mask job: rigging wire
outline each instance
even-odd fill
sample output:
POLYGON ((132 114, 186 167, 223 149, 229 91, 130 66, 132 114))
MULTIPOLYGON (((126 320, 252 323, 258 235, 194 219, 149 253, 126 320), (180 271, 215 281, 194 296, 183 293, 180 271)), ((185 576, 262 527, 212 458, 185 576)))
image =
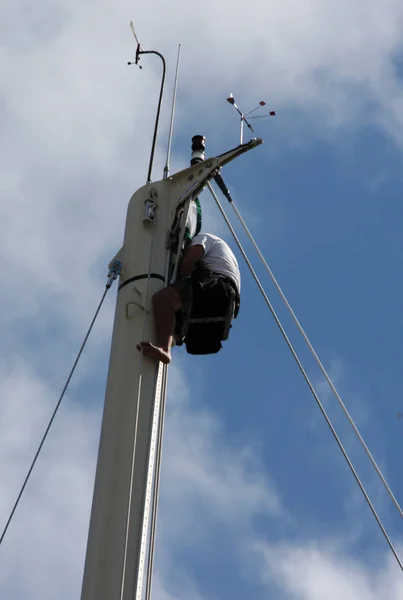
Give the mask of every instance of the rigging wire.
POLYGON ((265 300, 280 331, 300 370, 331 432, 359 487, 381 531, 401 570, 403 571, 403 564, 371 500, 334 427, 314 387, 282 325, 254 269, 247 256, 245 251, 230 222, 210 182, 208 182, 207 186, 215 201, 247 265, 262 295, 265 300))
POLYGON ((104 301, 107 293, 113 282, 117 277, 120 271, 120 267, 118 267, 119 270, 112 268, 108 275, 108 280, 104 291, 100 301, 78 353, 68 377, 47 426, 39 445, 20 490, 0 538, 0 545, 1 545, 13 518, 38 458, 63 399, 81 356, 88 339, 104 301))
POLYGON ((403 511, 368 447, 342 399, 320 359, 287 299, 280 286, 274 274, 270 268, 247 226, 238 209, 232 200, 230 202, 241 224, 259 256, 275 286, 293 319, 299 331, 303 337, 307 345, 318 365, 330 388, 337 400, 367 455, 381 481, 388 493, 395 506, 398 510, 401 517, 403 517, 403 511))

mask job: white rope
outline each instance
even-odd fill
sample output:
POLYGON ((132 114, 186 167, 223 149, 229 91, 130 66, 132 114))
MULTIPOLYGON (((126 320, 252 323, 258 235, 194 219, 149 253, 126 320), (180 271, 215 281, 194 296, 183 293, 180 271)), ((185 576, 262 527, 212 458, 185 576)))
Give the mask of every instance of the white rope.
MULTIPOLYGON (((154 486, 151 510, 150 538, 147 567, 147 571, 145 595, 145 600, 151 600, 152 588, 152 581, 154 564, 156 532, 158 512, 160 478, 162 453, 163 436, 165 418, 167 387, 168 373, 168 365, 163 364, 161 397, 156 449, 155 470, 154 486)), ((165 270, 165 286, 168 285, 169 274, 171 263, 171 252, 169 251, 167 255, 165 270)), ((180 253, 178 251, 177 261, 180 253)))
POLYGON ((327 382, 359 440, 375 470, 398 511, 401 517, 403 517, 403 511, 370 451, 348 410, 320 359, 298 319, 295 314, 287 299, 274 275, 248 228, 239 211, 233 202, 231 202, 234 210, 243 227, 259 256, 270 276, 275 286, 305 341, 327 382))
POLYGON ((163 437, 165 416, 168 370, 168 365, 163 364, 162 367, 163 371, 162 376, 162 380, 161 399, 157 438, 155 466, 155 473, 153 495, 151 511, 150 536, 147 567, 146 587, 145 594, 145 600, 151 600, 153 569, 154 565, 156 530, 158 513, 159 493, 161 466, 163 437))
MULTIPOLYGON (((138 426, 139 414, 141 395, 144 356, 142 352, 139 365, 138 388, 135 419, 133 444, 131 458, 131 471, 129 489, 126 518, 126 527, 124 553, 120 600, 123 600, 125 592, 125 580, 128 546, 131 511, 133 491, 134 473, 138 426)), ((152 224, 152 233, 150 246, 146 297, 144 308, 144 313, 142 333, 142 339, 144 339, 146 328, 148 313, 148 307, 150 299, 151 276, 151 271, 154 251, 155 229, 155 217, 152 224)))
MULTIPOLYGON (((156 531, 157 524, 160 480, 162 453, 163 436, 164 428, 166 403, 168 372, 168 365, 162 365, 162 376, 161 397, 156 449, 155 469, 153 493, 151 507, 150 536, 148 553, 145 600, 151 600, 152 588, 152 580, 154 564, 156 531)), ((178 239, 178 245, 171 282, 175 282, 181 256, 181 252, 184 238, 186 225, 190 208, 191 198, 189 198, 183 208, 182 214, 178 224, 180 235, 178 239)), ((171 264, 171 252, 168 252, 165 270, 165 286, 169 285, 169 275, 171 264)))
POLYGON ((243 257, 258 287, 270 310, 278 327, 286 342, 307 384, 340 449, 373 515, 385 538, 401 570, 403 571, 403 564, 377 512, 346 451, 339 437, 336 432, 328 415, 309 378, 278 317, 270 301, 239 240, 224 211, 218 198, 209 182, 208 181, 207 186, 211 193, 243 257))
MULTIPOLYGON (((151 513, 150 536, 145 595, 145 600, 151 600, 153 568, 154 568, 155 542, 158 512, 159 494, 161 467, 163 436, 165 418, 167 387, 168 371, 168 365, 162 365, 162 384, 160 410, 158 429, 156 450, 155 473, 153 495, 151 513)), ((191 202, 190 197, 184 206, 181 218, 178 223, 178 227, 180 230, 180 235, 178 239, 178 245, 173 272, 171 279, 171 284, 175 281, 177 276, 178 268, 181 257, 186 225, 188 218, 191 202)), ((171 253, 169 252, 167 258, 165 272, 165 287, 169 282, 169 274, 171 263, 171 253)))

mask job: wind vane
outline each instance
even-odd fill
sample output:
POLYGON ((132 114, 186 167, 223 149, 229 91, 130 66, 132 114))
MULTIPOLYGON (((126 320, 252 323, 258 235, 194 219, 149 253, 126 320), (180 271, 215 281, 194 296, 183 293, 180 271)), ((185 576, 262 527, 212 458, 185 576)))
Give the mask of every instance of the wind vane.
MULTIPOLYGON (((142 51, 142 49, 136 34, 135 31, 133 22, 131 19, 130 23, 130 27, 137 44, 137 47, 135 61, 134 65, 135 64, 139 66, 140 69, 142 69, 142 66, 138 64, 140 52, 142 51)), ((134 63, 129 62, 128 65, 130 65, 134 63)))
POLYGON ((259 102, 258 106, 253 109, 244 115, 235 102, 232 92, 226 101, 232 104, 239 114, 241 118, 240 133, 240 144, 244 143, 243 142, 243 123, 246 123, 247 127, 253 132, 255 131, 249 121, 254 118, 263 118, 271 116, 275 116, 275 111, 271 111, 267 114, 263 115, 256 115, 252 117, 248 116, 260 108, 267 105, 263 100, 259 102), (249 117, 249 120, 246 119, 246 117, 249 117))

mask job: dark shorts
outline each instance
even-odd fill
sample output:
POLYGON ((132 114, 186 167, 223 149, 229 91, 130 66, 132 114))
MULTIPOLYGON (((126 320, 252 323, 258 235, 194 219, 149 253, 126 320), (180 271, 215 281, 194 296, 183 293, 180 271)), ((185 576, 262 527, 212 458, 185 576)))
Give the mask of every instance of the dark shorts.
POLYGON ((183 306, 188 303, 190 295, 191 287, 191 280, 192 279, 188 278, 184 280, 179 280, 169 286, 173 288, 178 292, 183 306))
POLYGON ((175 282, 172 286, 178 293, 182 302, 182 309, 176 312, 176 332, 178 335, 182 331, 184 315, 189 315, 189 308, 193 316, 221 316, 226 311, 234 292, 237 299, 237 307, 239 307, 239 295, 233 282, 228 278, 216 273, 196 268, 191 277, 175 282))

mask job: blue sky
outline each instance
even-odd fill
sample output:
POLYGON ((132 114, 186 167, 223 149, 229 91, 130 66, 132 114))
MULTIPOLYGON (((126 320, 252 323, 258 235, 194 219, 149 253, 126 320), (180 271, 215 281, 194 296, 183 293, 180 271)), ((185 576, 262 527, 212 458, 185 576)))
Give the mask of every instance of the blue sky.
MULTIPOLYGON (((227 0, 194 5, 153 0, 141 8, 123 0, 109 5, 92 2, 27 5, 7 1, 2 5, 1 92, 1 225, 0 250, 4 271, 1 289, 0 466, 0 521, 4 523, 101 294, 108 262, 121 245, 127 201, 145 181, 160 72, 159 61, 144 57, 142 71, 126 66, 135 49, 128 24, 133 18, 142 46, 163 52, 168 61, 168 77, 154 176, 159 178, 163 168, 177 43, 183 44, 171 170, 188 166, 192 135, 206 135, 208 156, 234 147, 239 137, 237 115, 225 101, 230 91, 245 110, 264 98, 278 116, 254 124, 266 143, 225 168, 223 174, 237 204, 296 313, 399 500, 403 501, 400 460, 403 432, 401 366, 402 175, 403 119, 402 45, 403 7, 396 0, 370 0, 255 2, 246 17, 227 0)), ((154 593, 156 600, 269 598, 273 600, 403 599, 403 578, 246 267, 242 263, 242 306, 229 340, 217 357, 194 358, 177 348, 171 368, 154 593)), ((9 600, 79 597, 116 290, 110 293, 66 399, 0 553, 0 596, 9 600)), ((239 225, 235 225, 264 285, 396 545, 403 556, 402 524, 239 225)), ((208 192, 201 195, 205 229, 231 240, 208 192)), ((234 224, 232 209, 223 202, 234 224)))

